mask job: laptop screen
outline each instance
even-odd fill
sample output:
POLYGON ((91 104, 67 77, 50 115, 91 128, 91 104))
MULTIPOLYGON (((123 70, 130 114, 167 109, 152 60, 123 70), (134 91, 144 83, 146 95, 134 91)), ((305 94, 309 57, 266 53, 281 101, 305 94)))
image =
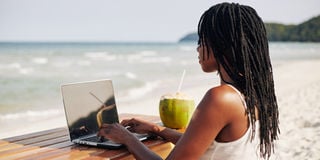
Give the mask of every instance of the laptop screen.
POLYGON ((98 80, 100 81, 83 82, 67 84, 62 85, 61 89, 65 111, 65 113, 68 125, 71 140, 77 139, 77 138, 92 134, 96 134, 101 124, 106 123, 118 123, 119 121, 115 100, 113 85, 111 80, 98 80))

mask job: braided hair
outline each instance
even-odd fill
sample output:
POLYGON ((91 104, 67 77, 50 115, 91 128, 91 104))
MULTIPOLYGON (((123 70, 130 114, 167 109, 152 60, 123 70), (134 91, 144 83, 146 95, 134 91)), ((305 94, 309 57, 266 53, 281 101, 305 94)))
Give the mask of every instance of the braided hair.
MULTIPOLYGON (((215 58, 219 66, 223 67, 228 75, 232 80, 232 82, 227 82, 222 76, 221 78, 224 82, 231 84, 237 88, 244 96, 248 107, 246 111, 248 115, 250 124, 254 124, 257 119, 254 111, 258 108, 260 128, 260 157, 266 158, 270 158, 271 152, 274 152, 274 141, 277 139, 280 132, 279 125, 279 118, 278 107, 274 87, 273 75, 268 46, 268 42, 265 27, 262 20, 254 9, 248 6, 231 3, 222 3, 211 7, 201 16, 198 26, 198 31, 199 41, 198 43, 212 49, 215 58)), ((251 125, 252 127, 251 140, 253 140, 255 133, 255 125, 251 125)), ((220 73, 220 67, 218 67, 218 73, 220 73)), ((208 49, 206 54, 209 54, 208 49)))

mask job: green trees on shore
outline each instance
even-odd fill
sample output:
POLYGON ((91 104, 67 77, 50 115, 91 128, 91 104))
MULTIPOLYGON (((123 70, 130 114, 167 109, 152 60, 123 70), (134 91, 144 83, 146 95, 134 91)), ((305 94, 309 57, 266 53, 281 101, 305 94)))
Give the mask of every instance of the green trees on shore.
POLYGON ((267 23, 265 24, 268 36, 269 41, 305 41, 320 42, 320 16, 318 16, 298 25, 288 25, 273 23, 267 23))
MULTIPOLYGON (((265 23, 265 25, 267 32, 268 40, 271 41, 286 41, 313 42, 320 42, 320 16, 316 16, 318 17, 314 17, 307 21, 297 25, 288 25, 276 23, 265 23)), ((190 33, 179 40, 179 42, 192 41, 197 41, 198 37, 197 33, 190 33)))

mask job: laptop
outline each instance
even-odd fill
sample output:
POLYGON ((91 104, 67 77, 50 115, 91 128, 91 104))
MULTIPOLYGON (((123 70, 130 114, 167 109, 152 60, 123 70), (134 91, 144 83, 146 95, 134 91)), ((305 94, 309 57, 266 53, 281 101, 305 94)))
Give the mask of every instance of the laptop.
MULTIPOLYGON (((90 81, 84 82, 80 82, 65 84, 61 84, 61 90, 69 134, 71 142, 78 144, 85 145, 114 149, 122 147, 123 145, 97 136, 100 126, 104 123, 112 124, 113 123, 119 123, 119 120, 112 81, 112 80, 105 79, 103 80, 90 81)), ((148 134, 134 134, 140 141, 144 140, 148 138, 148 134)))

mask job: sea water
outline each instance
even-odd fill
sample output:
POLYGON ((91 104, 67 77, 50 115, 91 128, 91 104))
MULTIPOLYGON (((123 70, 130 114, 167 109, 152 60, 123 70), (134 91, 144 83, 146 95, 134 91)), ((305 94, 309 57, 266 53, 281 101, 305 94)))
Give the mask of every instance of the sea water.
MULTIPOLYGON (((41 121, 63 115, 63 107, 60 89, 60 84, 82 81, 88 81, 100 79, 112 79, 115 88, 116 100, 124 107, 128 104, 138 101, 143 101, 147 98, 151 97, 157 93, 162 93, 175 92, 178 87, 182 71, 186 69, 186 75, 182 88, 194 87, 199 84, 208 83, 219 80, 213 78, 215 75, 203 73, 198 62, 198 54, 196 51, 197 43, 0 43, 0 132, 4 132, 8 129, 19 123, 30 123, 36 121, 41 121)), ((270 52, 274 65, 281 65, 283 61, 305 59, 320 59, 320 43, 279 43, 270 43, 270 52)), ((153 97, 155 100, 161 97, 153 97)))
POLYGON ((56 107, 61 105, 60 84, 81 81, 87 81, 99 79, 112 79, 114 84, 115 89, 120 99, 125 100, 132 100, 143 96, 160 86, 165 87, 169 87, 172 82, 178 83, 180 75, 184 69, 188 70, 190 76, 201 70, 196 66, 197 62, 197 55, 194 44, 171 44, 117 43, 2 43, 0 46, 0 95, 1 99, 0 104, 0 118, 20 112, 25 113, 32 110, 35 114, 39 111, 54 111, 56 107))

